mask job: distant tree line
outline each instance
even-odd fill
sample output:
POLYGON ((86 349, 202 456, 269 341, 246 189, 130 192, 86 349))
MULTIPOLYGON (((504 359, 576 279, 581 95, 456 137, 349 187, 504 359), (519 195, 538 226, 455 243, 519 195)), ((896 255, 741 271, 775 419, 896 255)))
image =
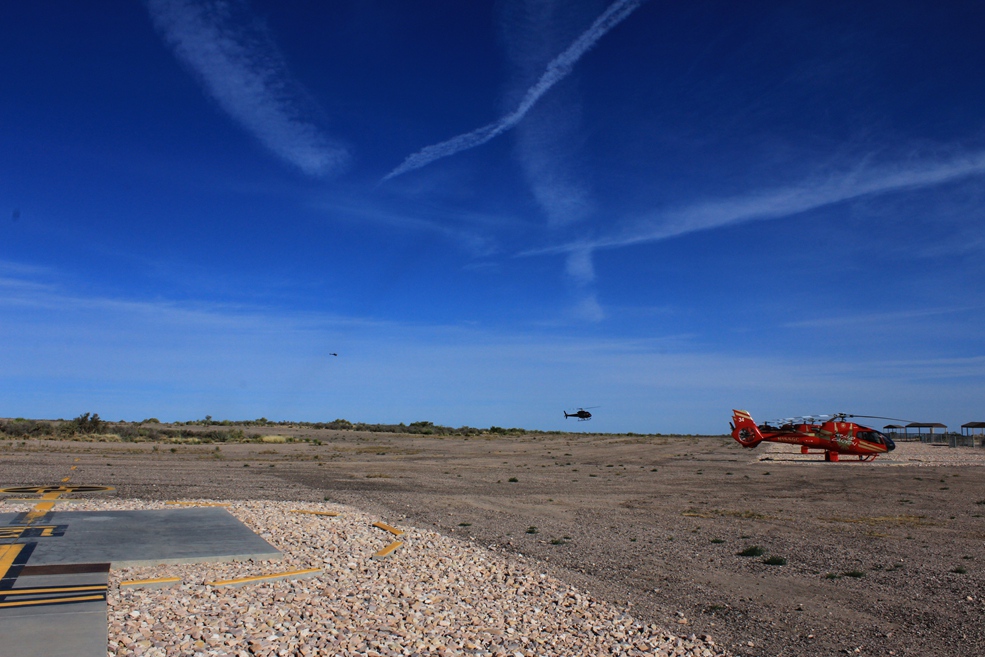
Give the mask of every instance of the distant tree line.
POLYGON ((119 437, 122 441, 159 441, 175 439, 179 440, 192 438, 199 442, 233 442, 247 440, 246 436, 242 429, 225 430, 189 431, 164 427, 145 427, 140 423, 119 422, 113 423, 102 420, 98 414, 85 413, 72 420, 62 420, 50 421, 19 418, 8 420, 0 420, 0 436, 11 438, 67 438, 75 436, 88 436, 108 434, 119 437))
POLYGON ((100 419, 98 414, 85 413, 70 421, 61 420, 57 421, 32 420, 21 418, 9 420, 0 420, 0 433, 12 437, 38 437, 69 436, 77 434, 99 434, 105 430, 107 423, 100 419))
MULTIPOLYGON (((559 435, 571 432, 527 430, 522 428, 505 428, 493 425, 486 429, 467 426, 455 427, 437 425, 429 421, 396 424, 353 422, 341 418, 328 422, 271 421, 263 417, 253 420, 214 420, 209 414, 203 419, 184 422, 162 423, 156 418, 149 418, 139 422, 108 422, 101 419, 98 414, 85 413, 71 420, 35 420, 20 418, 0 421, 0 438, 64 438, 78 436, 112 435, 124 441, 160 441, 239 442, 260 440, 262 433, 248 432, 243 429, 268 427, 280 428, 388 433, 443 436, 520 435, 559 435)), ((641 434, 629 433, 614 435, 643 436, 659 436, 663 434, 641 434)), ((294 441, 295 437, 287 436, 288 441, 294 441)))
MULTIPOLYGON (((494 426, 484 429, 467 426, 455 427, 437 425, 429 421, 419 421, 408 424, 402 423, 395 424, 377 423, 351 422, 345 419, 337 419, 330 422, 272 421, 262 418, 242 421, 226 420, 216 421, 209 416, 202 420, 174 423, 175 425, 194 426, 232 426, 255 427, 273 427, 361 431, 379 433, 396 433, 430 435, 449 435, 474 436, 492 433, 504 435, 520 435, 536 433, 556 434, 561 432, 528 431, 522 428, 505 428, 494 426)), ((143 423, 157 422, 157 418, 151 418, 143 423)))

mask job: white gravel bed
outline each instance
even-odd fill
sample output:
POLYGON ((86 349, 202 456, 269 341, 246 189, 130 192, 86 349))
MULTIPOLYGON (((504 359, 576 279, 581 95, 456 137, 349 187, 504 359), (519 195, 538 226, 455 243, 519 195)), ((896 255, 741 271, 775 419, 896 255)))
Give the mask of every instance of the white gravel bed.
MULTIPOLYGON (((351 508, 331 503, 246 501, 230 503, 226 509, 283 552, 283 560, 112 569, 108 599, 108 657, 180 655, 184 656, 487 655, 522 657, 537 655, 649 655, 709 657, 728 654, 708 637, 677 637, 653 625, 644 624, 621 610, 538 570, 535 562, 384 519, 407 533, 398 537, 371 525, 380 519, 351 508), (208 586, 205 582, 307 569, 324 569, 312 578, 251 583, 238 588, 208 586), (159 589, 120 589, 121 581, 179 576, 179 586, 159 589), (405 542, 390 558, 375 560, 372 555, 396 539, 405 542), (291 513, 295 509, 339 512, 338 517, 291 513)), ((170 508, 159 502, 104 499, 74 503, 66 511, 170 508)))
MULTIPOLYGON (((891 452, 880 455, 870 464, 896 466, 940 466, 985 465, 985 448, 964 446, 951 448, 946 445, 935 445, 917 442, 896 442, 896 448, 891 452)), ((814 461, 823 460, 823 455, 819 453, 805 455, 801 454, 799 446, 777 443, 762 442, 753 452, 758 460, 768 460, 780 463, 793 463, 803 461, 814 461)), ((857 457, 849 455, 840 455, 841 460, 852 462, 858 461, 857 457)))

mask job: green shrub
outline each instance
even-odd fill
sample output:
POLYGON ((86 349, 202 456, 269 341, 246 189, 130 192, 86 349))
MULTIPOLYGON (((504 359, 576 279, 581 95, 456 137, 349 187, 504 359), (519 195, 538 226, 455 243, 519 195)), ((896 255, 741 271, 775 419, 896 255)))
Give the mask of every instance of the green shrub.
POLYGON ((0 421, 0 434, 12 437, 33 437, 50 436, 55 434, 55 426, 50 422, 19 419, 8 421, 0 421))
POLYGON ((762 556, 766 552, 763 548, 759 546, 751 546, 736 554, 737 556, 748 557, 753 557, 762 556))
POLYGON ((772 556, 763 560, 763 564, 781 566, 786 565, 787 561, 784 557, 772 556))
POLYGON ((243 441, 245 438, 244 432, 240 429, 234 429, 230 430, 211 430, 196 435, 204 442, 218 442, 243 441))
POLYGON ((84 413, 73 420, 62 425, 61 429, 64 434, 96 434, 103 433, 106 423, 100 419, 98 414, 84 413))

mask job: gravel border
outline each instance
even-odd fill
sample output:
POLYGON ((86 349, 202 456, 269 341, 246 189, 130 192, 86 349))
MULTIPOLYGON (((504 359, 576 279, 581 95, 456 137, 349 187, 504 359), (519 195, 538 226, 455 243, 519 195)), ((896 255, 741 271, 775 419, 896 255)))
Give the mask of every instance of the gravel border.
MULTIPOLYGON (((371 525, 378 519, 351 507, 331 503, 250 501, 228 503, 227 510, 284 553, 283 560, 111 569, 108 599, 108 657, 184 655, 203 656, 459 655, 527 657, 535 655, 647 655, 709 657, 727 654, 708 636, 682 638, 633 618, 625 612, 536 569, 537 563, 432 532, 401 525, 403 545, 388 559, 372 559, 373 554, 391 543, 394 536, 371 525), (323 570, 305 578, 263 581, 233 588, 209 586, 205 582, 312 569, 323 570), (121 581, 179 577, 180 584, 167 588, 120 588, 121 581), (296 509, 337 512, 337 517, 292 513, 296 509)), ((164 502, 105 499, 73 503, 71 511, 166 509, 164 502)))

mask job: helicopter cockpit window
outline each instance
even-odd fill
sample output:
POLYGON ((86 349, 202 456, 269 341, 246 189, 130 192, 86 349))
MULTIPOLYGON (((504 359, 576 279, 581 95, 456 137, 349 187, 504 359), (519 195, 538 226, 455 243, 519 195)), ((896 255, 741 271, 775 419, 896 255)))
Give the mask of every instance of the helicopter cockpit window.
POLYGON ((877 431, 861 431, 856 434, 859 439, 879 444, 886 444, 885 436, 877 431))

